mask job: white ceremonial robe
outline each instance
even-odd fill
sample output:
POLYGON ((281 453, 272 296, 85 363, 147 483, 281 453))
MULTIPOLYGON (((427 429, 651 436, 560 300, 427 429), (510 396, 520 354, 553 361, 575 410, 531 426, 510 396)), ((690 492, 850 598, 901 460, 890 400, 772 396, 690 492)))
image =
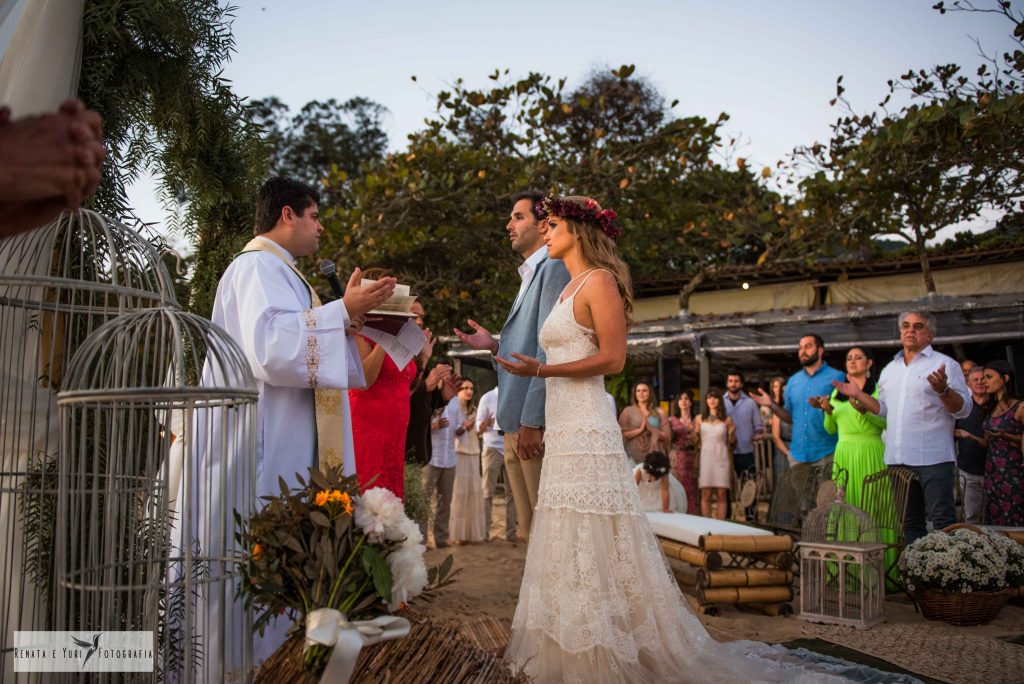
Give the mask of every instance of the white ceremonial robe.
MULTIPOLYGON (((255 376, 258 390, 254 460, 256 497, 280 494, 279 477, 297 487, 296 473, 308 480, 308 469, 317 465, 317 436, 313 385, 322 388, 354 389, 366 386, 355 341, 345 333, 351 322, 342 299, 312 309, 308 287, 279 257, 265 251, 241 253, 227 268, 218 285, 211 319, 239 344, 255 376), (320 353, 307 355, 311 338, 320 353)), ((216 556, 232 547, 235 528, 231 507, 243 512, 244 500, 237 492, 241 463, 243 444, 224 437, 216 424, 205 435, 203 415, 197 411, 194 441, 198 500, 192 508, 203 554, 216 556), (205 493, 225 491, 228 501, 205 493)), ((211 677, 222 667, 225 674, 232 673, 240 662, 243 638, 238 620, 240 602, 234 601, 233 586, 213 585, 198 607, 196 620, 201 641, 208 646, 203 670, 211 677), (226 662, 219 663, 220 635, 224 634, 226 662), (235 610, 223 611, 221 605, 233 603, 235 610)), ((253 635, 253 665, 258 665, 284 643, 291 621, 283 616, 269 624, 263 636, 253 635)), ((343 474, 355 475, 355 462, 347 392, 342 392, 344 424, 343 474)), ((216 371, 207 364, 203 372, 203 384, 216 384, 216 371)), ((257 499, 257 509, 265 503, 257 499)))

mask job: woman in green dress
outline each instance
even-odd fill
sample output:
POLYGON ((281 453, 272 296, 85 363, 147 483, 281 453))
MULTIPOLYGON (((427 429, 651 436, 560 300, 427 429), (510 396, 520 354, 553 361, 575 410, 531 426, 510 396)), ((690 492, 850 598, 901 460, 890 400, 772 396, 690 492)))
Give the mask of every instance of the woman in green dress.
MULTIPOLYGON (((830 397, 818 397, 818 405, 824 412, 824 428, 831 434, 838 434, 839 439, 835 450, 833 479, 842 469, 848 473, 845 501, 859 508, 862 508, 862 483, 864 478, 885 469, 884 454, 884 445, 881 435, 886 425, 886 419, 870 412, 835 389, 830 397)), ((854 346, 847 352, 846 367, 848 381, 856 384, 876 399, 879 391, 871 374, 873 360, 869 350, 854 346)))
MULTIPOLYGON (((831 434, 839 434, 834 456, 833 479, 841 486, 839 473, 845 471, 847 475, 845 502, 863 510, 863 478, 884 470, 886 466, 884 459, 884 443, 881 435, 886 426, 886 419, 870 412, 856 400, 834 390, 830 397, 815 397, 812 401, 824 411, 824 428, 831 434)), ((871 376, 873 358, 869 350, 859 347, 853 347, 847 352, 846 367, 848 381, 856 384, 868 394, 877 399, 878 391, 875 380, 871 376)), ((885 556, 886 569, 894 567, 898 551, 895 547, 887 550, 885 556)), ((895 545, 895 533, 889 530, 881 530, 878 541, 895 545)), ((840 537, 845 536, 840 525, 840 537)), ((854 539, 843 539, 847 541, 865 541, 854 539)), ((888 589, 893 590, 894 586, 891 582, 888 589)))

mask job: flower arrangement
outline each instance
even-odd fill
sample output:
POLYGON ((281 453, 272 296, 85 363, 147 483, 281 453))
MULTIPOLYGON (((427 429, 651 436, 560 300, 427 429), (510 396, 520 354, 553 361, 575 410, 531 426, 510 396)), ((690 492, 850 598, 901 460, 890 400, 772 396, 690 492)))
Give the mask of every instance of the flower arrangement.
MULTIPOLYGON (((262 635, 269 621, 283 614, 303 623, 312 612, 327 608, 339 611, 350 620, 374 617, 397 610, 416 597, 426 595, 452 582, 451 556, 438 568, 427 569, 423 559, 425 548, 419 526, 405 515, 402 502, 387 489, 373 488, 360 494, 356 477, 343 477, 339 470, 324 472, 310 468, 308 482, 296 474, 299 487, 291 489, 281 478, 279 495, 262 497, 266 502, 263 508, 246 521, 236 512, 236 538, 250 553, 240 564, 241 581, 238 590, 246 605, 259 610, 253 628, 262 635)), ((324 670, 331 648, 316 644, 305 649, 303 668, 315 675, 324 670)))
POLYGON ((601 210, 598 204, 594 199, 586 198, 582 203, 558 197, 550 196, 537 203, 535 210, 539 216, 555 215, 561 218, 574 220, 589 224, 608 235, 613 241, 618 239, 624 229, 617 219, 617 214, 613 210, 607 209, 601 210))
POLYGON ((899 562, 900 570, 909 590, 931 589, 961 593, 998 591, 1008 586, 1020 585, 1024 580, 1024 549, 1014 541, 1001 535, 962 528, 950 532, 934 531, 916 541, 904 550, 899 562))

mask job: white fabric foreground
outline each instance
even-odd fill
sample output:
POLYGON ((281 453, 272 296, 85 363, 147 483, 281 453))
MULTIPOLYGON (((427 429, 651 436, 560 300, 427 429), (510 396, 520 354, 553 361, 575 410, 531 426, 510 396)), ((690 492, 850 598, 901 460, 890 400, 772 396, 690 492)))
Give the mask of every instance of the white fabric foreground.
POLYGON ((701 536, 716 535, 771 536, 772 532, 751 526, 699 516, 679 513, 647 512, 646 515, 656 535, 697 547, 701 536))
POLYGON ((9 106, 16 117, 52 111, 77 92, 81 57, 83 5, 85 0, 0 0, 0 104, 9 106))

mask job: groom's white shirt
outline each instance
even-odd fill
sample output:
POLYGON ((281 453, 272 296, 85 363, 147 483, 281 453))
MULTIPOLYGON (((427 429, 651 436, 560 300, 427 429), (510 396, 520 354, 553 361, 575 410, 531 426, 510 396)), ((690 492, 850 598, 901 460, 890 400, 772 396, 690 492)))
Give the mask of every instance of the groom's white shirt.
POLYGON ((526 292, 536 270, 537 266, 548 254, 548 250, 547 245, 543 245, 527 258, 518 268, 518 272, 521 278, 521 284, 515 301, 511 310, 514 311, 519 305, 526 292))

